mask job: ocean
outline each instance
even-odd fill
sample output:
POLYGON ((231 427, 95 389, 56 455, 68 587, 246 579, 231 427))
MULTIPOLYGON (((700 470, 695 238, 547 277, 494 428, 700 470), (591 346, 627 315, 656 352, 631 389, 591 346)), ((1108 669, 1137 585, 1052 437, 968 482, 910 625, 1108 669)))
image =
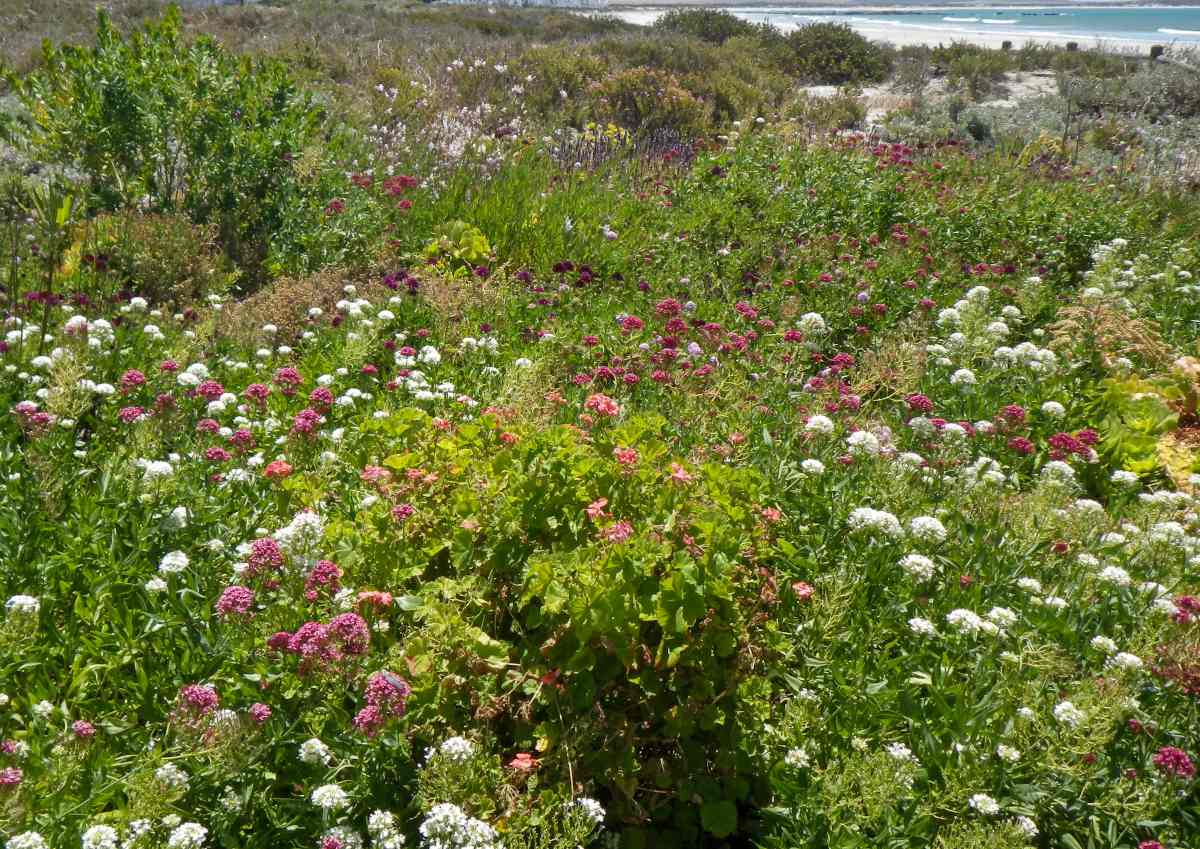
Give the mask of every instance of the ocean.
MULTIPOLYGON (((1027 41, 1060 41, 1075 38, 1087 47, 1098 39, 1118 47, 1122 41, 1200 46, 1200 6, 1143 7, 1105 7, 1074 5, 1042 6, 892 6, 869 9, 802 8, 780 5, 768 7, 722 7, 746 20, 770 23, 785 30, 813 21, 837 21, 877 33, 890 27, 927 31, 930 39, 969 40, 971 36, 1004 37, 1019 45, 1027 41)), ((643 23, 657 16, 658 12, 635 12, 643 23)), ((634 18, 620 10, 621 17, 634 18)))

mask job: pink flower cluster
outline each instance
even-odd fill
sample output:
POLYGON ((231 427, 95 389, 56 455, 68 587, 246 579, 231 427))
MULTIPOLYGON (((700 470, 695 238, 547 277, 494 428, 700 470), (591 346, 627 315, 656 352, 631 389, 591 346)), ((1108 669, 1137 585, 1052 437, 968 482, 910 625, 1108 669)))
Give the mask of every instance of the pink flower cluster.
POLYGON ((314 621, 307 622, 294 632, 280 631, 268 638, 267 644, 270 649, 295 655, 300 658, 300 673, 307 674, 314 672, 333 672, 345 659, 365 655, 369 647, 370 635, 366 621, 359 615, 351 612, 338 615, 326 624, 314 621))
POLYGON ((369 738, 373 738, 390 718, 402 716, 406 710, 406 703, 411 690, 407 682, 390 671, 380 671, 370 677, 364 694, 368 705, 358 712, 353 721, 354 727, 369 738))

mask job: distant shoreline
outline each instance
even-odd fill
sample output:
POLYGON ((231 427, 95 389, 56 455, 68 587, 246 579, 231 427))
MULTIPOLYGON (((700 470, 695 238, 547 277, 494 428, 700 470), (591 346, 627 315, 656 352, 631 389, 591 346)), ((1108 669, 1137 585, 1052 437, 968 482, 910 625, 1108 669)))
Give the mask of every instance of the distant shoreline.
POLYGON ((1075 43, 1084 48, 1099 48, 1111 52, 1147 52, 1154 45, 1195 45, 1194 39, 1178 39, 1165 31, 1160 35, 1148 36, 1143 33, 1119 34, 1099 34, 1001 29, 948 29, 925 22, 883 21, 859 17, 863 15, 904 15, 957 10, 998 9, 1029 12, 1056 9, 1200 9, 1193 3, 1147 5, 1121 2, 1092 2, 1032 4, 1026 3, 1011 4, 965 0, 949 0, 943 3, 926 1, 916 5, 879 4, 878 1, 832 5, 826 0, 787 2, 760 0, 725 2, 710 0, 661 0, 654 2, 631 0, 609 0, 606 12, 630 23, 648 25, 665 12, 679 8, 713 8, 744 11, 754 15, 753 20, 764 20, 776 9, 781 17, 792 14, 792 21, 768 21, 786 30, 803 22, 805 14, 844 17, 844 23, 871 40, 900 46, 935 45, 962 42, 998 49, 1008 44, 1017 49, 1028 43, 1064 45, 1075 43))
POLYGON ((1192 0, 1176 3, 1169 2, 1139 3, 1125 0, 1079 0, 1075 2, 1019 3, 987 2, 983 0, 947 0, 943 2, 928 0, 915 4, 882 4, 868 0, 848 0, 844 3, 832 4, 827 0, 741 0, 737 3, 730 0, 659 0, 653 3, 642 0, 607 0, 608 8, 635 8, 651 10, 667 10, 680 7, 722 8, 726 9, 739 8, 801 8, 813 11, 827 11, 831 14, 849 11, 871 13, 896 13, 976 8, 997 8, 1032 11, 1053 8, 1103 9, 1108 8, 1165 9, 1200 9, 1200 5, 1192 0))

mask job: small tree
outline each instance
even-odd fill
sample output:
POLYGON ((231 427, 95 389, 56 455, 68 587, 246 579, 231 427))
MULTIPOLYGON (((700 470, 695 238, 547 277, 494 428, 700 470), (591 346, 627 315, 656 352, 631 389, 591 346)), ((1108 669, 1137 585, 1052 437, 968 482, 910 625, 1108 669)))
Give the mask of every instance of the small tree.
POLYGON ((189 43, 182 37, 180 10, 172 6, 161 19, 124 38, 113 26, 106 12, 99 12, 95 47, 43 45, 43 67, 25 78, 11 81, 34 119, 30 139, 39 157, 77 169, 87 181, 92 209, 114 209, 135 204, 158 211, 184 210, 196 223, 215 223, 223 246, 232 258, 256 270, 294 184, 292 158, 312 137, 320 118, 307 97, 299 96, 284 66, 279 62, 240 60, 230 55, 215 41, 205 36, 189 43))

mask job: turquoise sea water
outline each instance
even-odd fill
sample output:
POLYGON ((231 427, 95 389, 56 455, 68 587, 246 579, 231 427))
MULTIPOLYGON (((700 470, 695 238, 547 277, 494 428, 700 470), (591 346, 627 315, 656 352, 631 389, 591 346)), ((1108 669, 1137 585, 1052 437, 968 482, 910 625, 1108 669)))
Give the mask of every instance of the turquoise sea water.
POLYGON ((928 29, 932 37, 944 33, 947 40, 975 33, 1004 36, 1019 43, 1030 40, 1076 37, 1082 42, 1131 40, 1200 45, 1200 6, 1099 8, 1074 5, 1045 6, 941 7, 935 9, 916 7, 910 10, 896 8, 886 11, 861 11, 849 9, 802 9, 781 5, 777 7, 734 8, 729 11, 749 20, 766 21, 786 29, 813 20, 833 20, 877 26, 892 25, 928 29))

